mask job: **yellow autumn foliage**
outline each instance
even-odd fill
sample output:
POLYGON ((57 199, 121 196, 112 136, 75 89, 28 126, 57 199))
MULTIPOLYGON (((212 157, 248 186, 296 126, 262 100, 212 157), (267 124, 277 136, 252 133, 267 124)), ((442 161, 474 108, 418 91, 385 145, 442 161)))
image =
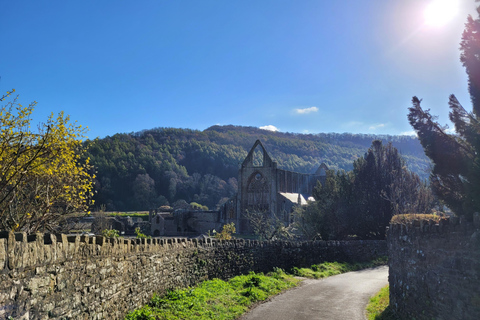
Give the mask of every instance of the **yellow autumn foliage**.
POLYGON ((234 224, 233 222, 228 224, 223 225, 222 231, 218 233, 215 233, 214 237, 218 239, 225 240, 229 240, 233 239, 233 235, 236 231, 236 229, 234 224))
POLYGON ((92 204, 92 178, 90 173, 92 169, 88 158, 83 160, 84 150, 82 143, 86 129, 74 122, 70 122, 70 118, 61 112, 55 117, 52 113, 45 123, 40 124, 35 132, 31 128, 31 115, 37 102, 32 103, 25 107, 18 102, 18 97, 10 98, 14 90, 0 98, 2 105, 0 111, 0 229, 7 230, 20 230, 28 232, 55 230, 60 219, 67 213, 87 211, 88 206, 92 204))

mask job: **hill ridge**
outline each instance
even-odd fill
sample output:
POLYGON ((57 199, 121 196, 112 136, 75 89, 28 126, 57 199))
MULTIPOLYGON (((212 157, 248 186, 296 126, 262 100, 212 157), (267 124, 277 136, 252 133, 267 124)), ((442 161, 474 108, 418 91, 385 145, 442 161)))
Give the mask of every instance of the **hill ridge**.
POLYGON ((120 133, 93 141, 86 142, 90 147, 88 152, 92 162, 98 171, 95 185, 97 190, 96 201, 98 205, 104 205, 110 210, 143 210, 183 199, 188 202, 196 201, 213 209, 221 202, 235 193, 239 166, 257 139, 262 141, 273 160, 277 162, 279 168, 304 173, 312 173, 323 161, 330 169, 341 170, 351 170, 354 160, 364 155, 374 139, 381 139, 385 144, 391 141, 404 157, 409 168, 425 179, 430 162, 425 156, 417 137, 387 135, 322 133, 312 134, 275 132, 257 128, 228 125, 224 126, 216 125, 203 130, 171 128, 154 128, 131 133, 120 133))

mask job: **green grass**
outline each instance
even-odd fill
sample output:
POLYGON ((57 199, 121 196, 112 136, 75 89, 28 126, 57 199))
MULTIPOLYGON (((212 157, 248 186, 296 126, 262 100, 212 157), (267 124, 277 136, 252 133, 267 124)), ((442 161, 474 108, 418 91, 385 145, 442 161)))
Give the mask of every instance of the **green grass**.
POLYGON ((228 281, 224 281, 217 279, 206 281, 196 287, 169 291, 164 296, 154 295, 148 305, 131 313, 126 316, 125 320, 168 319, 234 319, 246 312, 251 305, 258 301, 262 301, 287 289, 296 286, 300 280, 296 279, 292 276, 286 275, 280 268, 267 275, 252 273, 245 275, 234 277, 228 281))
POLYGON ((366 310, 367 320, 397 320, 397 318, 392 311, 389 306, 389 286, 386 286, 379 291, 376 295, 371 298, 369 303, 367 306, 366 310))
POLYGON ((325 262, 317 265, 313 265, 309 268, 301 268, 293 267, 292 273, 296 276, 318 279, 335 275, 347 272, 359 270, 382 265, 385 265, 387 261, 387 257, 383 257, 369 262, 361 263, 357 263, 333 262, 325 262))
POLYGON ((149 303, 145 306, 128 314, 124 320, 185 319, 235 319, 244 313, 255 303, 264 300, 298 284, 300 280, 294 277, 298 275, 311 278, 319 278, 355 270, 386 264, 386 257, 369 263, 355 264, 332 262, 327 262, 315 265, 311 268, 293 268, 293 275, 286 274, 282 269, 277 268, 272 272, 265 275, 261 273, 257 274, 252 272, 247 275, 236 276, 227 281, 216 279, 205 281, 193 288, 180 289, 169 291, 163 296, 154 294, 149 303))
POLYGON ((134 217, 142 218, 144 221, 148 221, 149 215, 148 211, 144 212, 106 212, 105 214, 108 216, 115 216, 128 217, 128 216, 133 218, 134 217))

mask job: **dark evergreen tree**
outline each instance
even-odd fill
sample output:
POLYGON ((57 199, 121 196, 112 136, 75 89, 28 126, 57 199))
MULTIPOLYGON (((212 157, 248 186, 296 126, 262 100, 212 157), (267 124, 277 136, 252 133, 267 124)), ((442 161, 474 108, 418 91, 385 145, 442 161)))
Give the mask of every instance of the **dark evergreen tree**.
MULTIPOLYGON (((467 72, 469 91, 473 108, 472 113, 465 110, 454 95, 450 96, 449 102, 450 112, 449 116, 455 127, 456 135, 448 134, 445 127, 441 126, 430 113, 429 110, 423 110, 420 105, 421 100, 414 96, 412 101, 413 105, 409 110, 408 120, 417 133, 426 155, 433 161, 433 167, 430 177, 432 189, 438 197, 456 214, 472 219, 473 213, 480 211, 480 106, 480 18, 474 19, 469 15, 462 38, 460 59, 467 72)), ((476 10, 480 14, 480 8, 476 10)))
POLYGON ((342 170, 336 173, 332 170, 327 170, 326 177, 324 184, 317 183, 313 196, 317 200, 311 205, 315 206, 318 213, 316 218, 314 217, 307 222, 318 227, 317 231, 324 240, 333 239, 340 239, 347 238, 351 231, 348 219, 352 217, 348 216, 352 212, 353 196, 353 177, 352 172, 346 172, 342 170), (313 220, 318 219, 317 222, 313 220))
POLYGON ((386 148, 381 141, 375 140, 363 159, 362 157, 354 162, 354 167, 355 183, 354 187, 357 200, 355 224, 356 231, 355 233, 363 238, 383 238, 385 233, 385 228, 388 224, 393 214, 392 204, 388 199, 390 188, 396 174, 402 174, 402 162, 397 150, 389 144, 386 148))
POLYGON ((380 140, 376 140, 363 158, 354 161, 354 192, 356 205, 354 207, 355 216, 351 220, 354 233, 363 238, 383 238, 387 227, 393 215, 408 213, 429 213, 433 205, 433 198, 428 188, 415 173, 410 172, 406 167, 405 162, 394 146, 390 143, 385 147, 380 140))
POLYGON ((364 239, 383 239, 388 225, 393 215, 405 213, 427 213, 431 211, 433 204, 433 197, 429 188, 416 174, 409 171, 398 151, 391 143, 385 146, 379 140, 375 140, 365 155, 354 162, 354 170, 350 172, 339 171, 336 175, 333 171, 327 171, 326 179, 323 185, 317 184, 314 193, 315 202, 310 203, 305 209, 296 211, 298 228, 304 233, 307 238, 338 239, 345 239, 353 236, 364 239))

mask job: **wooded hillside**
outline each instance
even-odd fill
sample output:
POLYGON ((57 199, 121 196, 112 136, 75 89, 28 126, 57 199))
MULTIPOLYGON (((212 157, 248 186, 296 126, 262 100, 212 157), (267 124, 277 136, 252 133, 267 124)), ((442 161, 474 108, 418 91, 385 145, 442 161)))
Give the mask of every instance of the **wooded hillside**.
POLYGON ((89 148, 88 154, 97 171, 95 182, 97 206, 104 205, 107 210, 145 210, 181 200, 203 204, 212 209, 236 193, 238 168, 257 139, 260 139, 279 168, 304 173, 313 173, 323 161, 332 169, 351 170, 354 160, 365 154, 374 139, 380 139, 385 143, 391 141, 404 157, 410 169, 426 179, 428 175, 427 171, 430 163, 417 139, 409 136, 386 136, 343 133, 302 134, 273 132, 251 127, 225 126, 213 126, 203 131, 185 129, 159 128, 126 134, 119 134, 94 141, 85 141, 89 148))

